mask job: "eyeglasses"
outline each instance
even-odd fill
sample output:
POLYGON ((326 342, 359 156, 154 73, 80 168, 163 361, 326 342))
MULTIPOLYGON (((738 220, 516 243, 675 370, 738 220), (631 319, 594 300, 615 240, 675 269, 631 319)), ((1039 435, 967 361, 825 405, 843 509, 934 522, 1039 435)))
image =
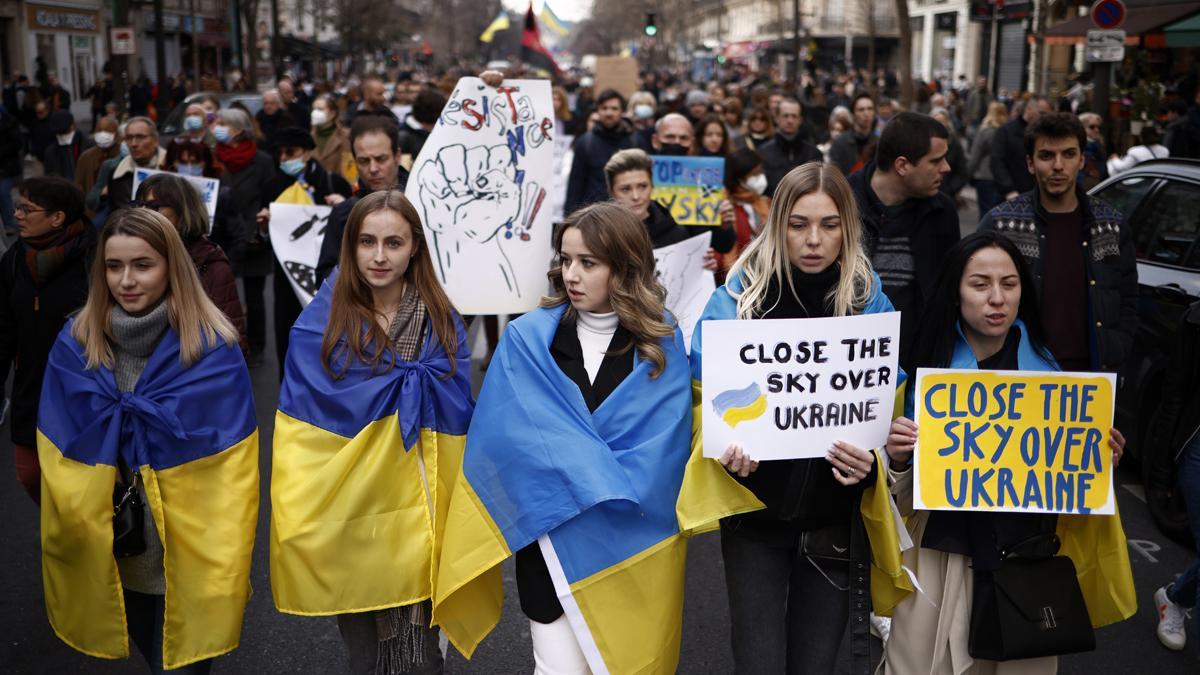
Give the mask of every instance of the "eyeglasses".
POLYGON ((134 208, 145 208, 157 212, 166 205, 156 200, 151 200, 147 201, 141 200, 132 200, 129 205, 134 208))
POLYGON ((152 136, 148 134, 125 134, 125 141, 139 142, 151 138, 152 136))
POLYGON ((50 211, 47 209, 32 208, 27 204, 19 204, 14 207, 14 213, 20 213, 27 215, 34 213, 45 213, 50 211))
POLYGON ((1087 125, 1087 129, 1091 130, 1095 130, 1100 129, 1100 125, 1087 125))

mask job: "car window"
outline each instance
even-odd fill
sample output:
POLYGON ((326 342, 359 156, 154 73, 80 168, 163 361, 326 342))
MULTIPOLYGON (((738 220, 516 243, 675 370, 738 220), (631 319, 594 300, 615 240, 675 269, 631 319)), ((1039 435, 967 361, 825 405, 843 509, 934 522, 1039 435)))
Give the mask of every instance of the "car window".
MULTIPOLYGON (((1200 232, 1200 219, 1197 215, 1197 206, 1200 202, 1200 185, 1173 180, 1157 192, 1138 212, 1136 218, 1144 224, 1146 230, 1156 229, 1154 235, 1146 247, 1145 254, 1138 257, 1151 261, 1176 266, 1195 265, 1195 256, 1191 254, 1196 248, 1197 237, 1200 232)), ((1139 231, 1139 225, 1134 223, 1135 232, 1139 231)))
POLYGON ((1156 182, 1155 177, 1145 176, 1133 176, 1110 184, 1098 193, 1098 197, 1121 211, 1132 229, 1137 257, 1142 259, 1147 246, 1154 233, 1155 221, 1138 218, 1134 218, 1137 207, 1156 182))

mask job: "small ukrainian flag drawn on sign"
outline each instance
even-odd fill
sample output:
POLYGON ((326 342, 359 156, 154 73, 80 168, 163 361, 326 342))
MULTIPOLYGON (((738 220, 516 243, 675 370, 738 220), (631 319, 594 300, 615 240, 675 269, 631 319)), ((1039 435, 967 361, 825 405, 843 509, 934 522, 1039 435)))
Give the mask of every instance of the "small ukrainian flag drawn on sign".
POLYGON ((722 392, 713 399, 714 410, 731 428, 740 423, 756 419, 766 411, 767 405, 766 399, 757 383, 752 383, 747 388, 730 390, 722 392))

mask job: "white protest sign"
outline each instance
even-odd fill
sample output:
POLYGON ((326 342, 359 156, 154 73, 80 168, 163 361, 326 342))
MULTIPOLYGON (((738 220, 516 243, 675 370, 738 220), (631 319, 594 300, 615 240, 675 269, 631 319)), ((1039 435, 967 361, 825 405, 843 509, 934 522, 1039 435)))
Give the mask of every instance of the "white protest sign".
POLYGON ((703 446, 705 457, 719 457, 731 443, 740 445, 755 460, 823 457, 835 441, 845 441, 865 450, 884 446, 890 426, 897 382, 900 312, 835 318, 707 321, 703 324, 702 401, 703 446))
POLYGON ((711 245, 711 231, 678 243, 654 249, 655 273, 660 283, 666 290, 666 307, 674 316, 682 331, 685 347, 690 353, 691 339, 695 325, 701 315, 708 300, 716 286, 713 273, 703 268, 704 257, 711 245))
POLYGON ((220 184, 218 179, 208 178, 200 176, 185 176, 172 172, 143 168, 135 168, 132 189, 132 194, 136 195, 138 187, 146 179, 155 174, 170 174, 185 179, 197 189, 208 211, 209 233, 211 233, 216 211, 220 184))
POLYGON ((306 306, 313 298, 318 289, 316 281, 316 268, 323 239, 332 207, 326 206, 271 203, 270 208, 269 234, 274 253, 288 276, 289 281, 302 306, 306 306))
POLYGON ((546 274, 551 258, 552 211, 547 194, 554 184, 554 122, 550 83, 546 80, 505 80, 500 88, 489 87, 476 77, 461 78, 416 161, 405 193, 418 210, 432 245, 436 271, 453 305, 463 314, 513 314, 534 310, 546 286, 546 274))

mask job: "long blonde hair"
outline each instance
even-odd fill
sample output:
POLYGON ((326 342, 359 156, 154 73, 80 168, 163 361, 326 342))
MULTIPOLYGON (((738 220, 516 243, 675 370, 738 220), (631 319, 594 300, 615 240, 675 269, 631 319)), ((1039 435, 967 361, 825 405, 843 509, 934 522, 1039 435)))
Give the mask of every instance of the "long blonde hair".
POLYGON ((741 277, 743 286, 739 293, 726 289, 737 301, 737 317, 743 319, 760 316, 771 308, 763 307, 772 278, 789 288, 798 301, 788 255, 787 238, 788 218, 796 202, 805 195, 817 192, 826 193, 834 202, 840 215, 843 240, 837 263, 840 267, 840 277, 827 298, 832 304, 835 316, 845 316, 857 313, 866 305, 873 291, 873 270, 863 248, 862 228, 857 205, 849 184, 835 165, 811 162, 791 170, 781 181, 775 191, 770 211, 762 233, 751 242, 729 272, 729 279, 741 277))
MULTIPOLYGON (((541 300, 541 307, 556 307, 569 302, 562 274, 561 254, 563 234, 570 228, 577 228, 591 254, 611 268, 608 285, 609 299, 621 325, 632 334, 633 342, 641 356, 653 365, 652 378, 657 377, 666 366, 666 355, 660 343, 661 338, 673 336, 675 328, 664 320, 665 291, 656 277, 652 245, 645 226, 628 210, 612 202, 602 202, 585 207, 571 214, 554 235, 553 248, 560 256, 547 274, 555 293, 541 300)), ((574 317, 574 308, 568 304, 565 317, 574 317)))
POLYGON ((163 300, 167 305, 169 325, 177 332, 180 344, 180 361, 185 368, 200 358, 208 346, 215 345, 219 339, 232 346, 237 343, 238 333, 230 321, 206 295, 191 259, 177 231, 167 218, 152 210, 140 208, 125 208, 117 211, 109 217, 100 234, 95 260, 92 266, 89 294, 72 327, 72 336, 83 345, 88 370, 115 365, 112 348, 111 315, 116 302, 108 286, 105 260, 106 243, 114 236, 123 235, 141 239, 166 260, 168 286, 163 300))
POLYGON ((1002 102, 994 101, 988 105, 987 113, 982 126, 997 128, 1004 125, 1009 119, 1009 114, 1008 110, 1002 102))

